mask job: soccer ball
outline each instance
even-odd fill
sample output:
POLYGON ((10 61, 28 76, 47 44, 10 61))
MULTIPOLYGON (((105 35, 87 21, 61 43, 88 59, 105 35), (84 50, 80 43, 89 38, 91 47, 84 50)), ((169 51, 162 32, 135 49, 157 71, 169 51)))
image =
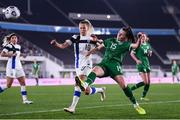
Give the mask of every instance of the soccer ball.
POLYGON ((18 19, 16 18, 20 17, 20 10, 15 6, 8 6, 7 8, 3 9, 3 13, 4 13, 6 19, 18 19))

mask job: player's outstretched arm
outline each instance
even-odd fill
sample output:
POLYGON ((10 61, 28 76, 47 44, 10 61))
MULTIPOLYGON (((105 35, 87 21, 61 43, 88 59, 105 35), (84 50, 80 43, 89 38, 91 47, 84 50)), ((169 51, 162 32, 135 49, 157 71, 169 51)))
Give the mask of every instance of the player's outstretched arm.
POLYGON ((64 49, 70 46, 68 42, 66 41, 63 43, 62 44, 57 42, 56 40, 52 40, 50 43, 50 44, 55 46, 61 49, 64 49))
POLYGON ((104 47, 104 44, 102 44, 98 46, 93 49, 92 49, 89 51, 88 52, 86 55, 86 56, 90 56, 88 55, 92 54, 101 49, 104 47))
POLYGON ((135 49, 139 47, 140 43, 140 38, 139 38, 136 43, 132 43, 131 46, 132 49, 135 49))
POLYGON ((6 52, 2 51, 1 54, 2 57, 12 57, 18 55, 16 53, 10 52, 6 52))
POLYGON ((132 50, 130 54, 130 55, 132 58, 136 63, 137 64, 141 64, 142 62, 135 56, 135 52, 132 50))

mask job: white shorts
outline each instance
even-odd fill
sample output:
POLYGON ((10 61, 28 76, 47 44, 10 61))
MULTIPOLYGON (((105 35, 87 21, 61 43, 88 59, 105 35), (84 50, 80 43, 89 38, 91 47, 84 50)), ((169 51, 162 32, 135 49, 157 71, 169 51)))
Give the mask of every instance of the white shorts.
POLYGON ((77 76, 82 75, 86 75, 87 77, 90 72, 91 72, 92 68, 91 67, 87 65, 88 66, 79 66, 79 68, 74 69, 76 70, 76 74, 77 76))
POLYGON ((39 75, 37 74, 33 74, 33 78, 39 78, 39 75))
POLYGON ((24 70, 22 69, 16 69, 6 68, 6 76, 12 78, 17 78, 25 76, 24 70))

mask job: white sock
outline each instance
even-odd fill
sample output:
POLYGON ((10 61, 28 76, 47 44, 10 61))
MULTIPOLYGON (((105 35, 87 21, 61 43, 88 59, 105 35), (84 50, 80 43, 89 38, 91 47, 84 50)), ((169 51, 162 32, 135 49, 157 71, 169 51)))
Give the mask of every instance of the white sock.
POLYGON ((74 109, 75 109, 78 102, 80 98, 81 92, 81 88, 80 90, 79 86, 75 86, 74 89, 74 94, 72 103, 70 107, 74 109))
POLYGON ((140 105, 136 102, 136 104, 133 104, 134 108, 136 108, 140 105))
POLYGON ((96 88, 96 92, 98 93, 103 92, 103 89, 101 88, 96 88))
POLYGON ((90 93, 88 94, 94 94, 98 93, 103 92, 103 89, 101 88, 90 87, 90 93))
POLYGON ((21 93, 23 101, 27 100, 27 94, 26 87, 25 86, 21 86, 21 93))

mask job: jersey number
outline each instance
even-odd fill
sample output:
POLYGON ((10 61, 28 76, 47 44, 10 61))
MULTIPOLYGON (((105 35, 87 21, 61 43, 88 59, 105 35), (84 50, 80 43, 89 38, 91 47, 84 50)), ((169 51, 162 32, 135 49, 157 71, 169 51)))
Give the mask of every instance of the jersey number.
POLYGON ((117 71, 121 72, 121 67, 119 66, 115 66, 117 67, 117 71))
POLYGON ((116 49, 117 44, 116 43, 112 43, 110 49, 116 49))
POLYGON ((91 45, 90 44, 86 44, 85 50, 90 51, 91 49, 91 45))

